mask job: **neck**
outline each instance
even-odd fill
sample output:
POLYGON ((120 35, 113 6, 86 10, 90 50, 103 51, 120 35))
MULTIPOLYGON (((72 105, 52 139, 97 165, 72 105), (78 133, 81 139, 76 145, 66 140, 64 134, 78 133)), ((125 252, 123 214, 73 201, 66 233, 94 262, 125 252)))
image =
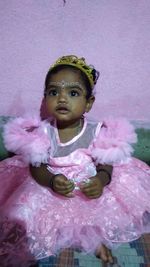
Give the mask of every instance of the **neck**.
POLYGON ((61 121, 56 121, 56 124, 58 129, 63 129, 61 130, 65 129, 63 130, 67 129, 71 129, 76 128, 80 126, 82 124, 83 120, 81 117, 80 119, 67 122, 68 121, 63 121, 59 122, 61 121))
POLYGON ((78 121, 67 124, 61 123, 60 125, 57 121, 58 134, 59 134, 60 141, 64 143, 71 140, 72 138, 76 136, 81 132, 83 125, 83 119, 82 119, 78 120, 78 121))

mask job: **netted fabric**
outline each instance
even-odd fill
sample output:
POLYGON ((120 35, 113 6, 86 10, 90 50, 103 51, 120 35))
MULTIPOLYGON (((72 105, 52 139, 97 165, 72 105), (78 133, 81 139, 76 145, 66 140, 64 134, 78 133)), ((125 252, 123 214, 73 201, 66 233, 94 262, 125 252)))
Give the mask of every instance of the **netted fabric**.
POLYGON ((50 156, 53 157, 62 157, 70 155, 73 152, 78 149, 88 149, 88 148, 93 140, 94 139, 97 127, 99 128, 101 125, 102 124, 91 120, 92 121, 87 121, 85 118, 84 123, 82 130, 70 141, 65 143, 61 143, 59 138, 58 131, 54 122, 51 124, 47 125, 47 129, 48 133, 51 143, 50 156))

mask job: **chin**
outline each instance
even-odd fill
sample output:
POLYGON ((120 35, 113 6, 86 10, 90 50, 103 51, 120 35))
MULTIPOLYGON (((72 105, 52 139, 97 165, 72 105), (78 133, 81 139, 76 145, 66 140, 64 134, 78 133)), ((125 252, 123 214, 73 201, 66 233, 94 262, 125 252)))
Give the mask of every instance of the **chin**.
POLYGON ((55 116, 55 118, 56 120, 61 122, 62 121, 68 121, 73 120, 63 115, 60 116, 55 116))

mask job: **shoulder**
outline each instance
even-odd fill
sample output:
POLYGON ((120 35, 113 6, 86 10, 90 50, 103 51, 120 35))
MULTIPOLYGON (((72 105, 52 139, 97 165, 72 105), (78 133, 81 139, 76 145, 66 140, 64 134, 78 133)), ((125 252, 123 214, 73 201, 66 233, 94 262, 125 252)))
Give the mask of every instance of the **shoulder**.
POLYGON ((84 119, 86 120, 86 130, 89 131, 91 130, 89 129, 92 129, 95 137, 96 136, 97 136, 103 124, 103 121, 100 121, 89 118, 84 119))
POLYGON ((114 140, 116 140, 131 143, 135 143, 137 140, 137 138, 134 127, 130 122, 130 121, 125 118, 108 118, 104 120, 103 121, 102 126, 100 131, 99 134, 107 139, 108 138, 114 140))
POLYGON ((36 116, 26 116, 24 117, 20 117, 13 119, 10 120, 5 126, 3 135, 4 139, 4 143, 7 150, 15 153, 16 154, 22 154, 26 160, 27 162, 36 163, 42 162, 42 163, 46 162, 48 154, 48 150, 50 147, 50 142, 48 134, 48 127, 49 123, 46 121, 41 121, 40 117, 36 116))
POLYGON ((133 151, 131 144, 136 142, 137 141, 137 137, 133 126, 127 119, 123 118, 110 118, 103 120, 101 127, 97 128, 97 132, 96 133, 95 138, 93 141, 92 152, 93 158, 97 159, 97 162, 110 164, 120 162, 124 162, 129 158, 130 158, 133 151))
POLYGON ((18 134, 22 132, 22 134, 26 134, 34 132, 36 132, 37 129, 43 129, 43 132, 49 124, 50 123, 46 120, 44 120, 42 121, 40 117, 35 115, 30 116, 28 115, 29 116, 19 117, 13 118, 8 121, 4 128, 4 135, 7 135, 8 132, 14 134, 12 133, 17 134, 17 130, 18 132, 18 134))

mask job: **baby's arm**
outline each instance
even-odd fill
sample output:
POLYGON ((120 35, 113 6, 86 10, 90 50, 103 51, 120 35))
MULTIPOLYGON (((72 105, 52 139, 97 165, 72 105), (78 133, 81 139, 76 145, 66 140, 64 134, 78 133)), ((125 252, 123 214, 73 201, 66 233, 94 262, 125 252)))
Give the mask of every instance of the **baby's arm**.
POLYGON ((48 170, 46 164, 42 164, 38 167, 35 167, 31 165, 30 166, 30 171, 32 176, 36 181, 38 183, 43 186, 45 186, 51 188, 54 192, 67 197, 71 197, 74 195, 70 192, 72 192, 74 188, 74 184, 65 177, 64 175, 60 174, 55 175, 48 170))
POLYGON ((98 198, 102 195, 104 187, 110 183, 111 182, 111 178, 113 167, 110 165, 103 165, 99 164, 96 169, 97 170, 97 174, 94 176, 90 178, 90 182, 88 183, 82 183, 80 187, 81 191, 89 198, 94 199, 94 198, 98 198))
POLYGON ((47 165, 46 164, 42 164, 38 167, 37 167, 30 165, 30 171, 32 176, 36 181, 38 183, 43 186, 50 187, 50 182, 54 174, 50 173, 47 169, 47 165))
POLYGON ((106 164, 104 165, 102 164, 98 164, 96 168, 97 173, 96 176, 98 176, 104 186, 108 185, 111 181, 112 172, 113 170, 113 166, 111 165, 106 164))

